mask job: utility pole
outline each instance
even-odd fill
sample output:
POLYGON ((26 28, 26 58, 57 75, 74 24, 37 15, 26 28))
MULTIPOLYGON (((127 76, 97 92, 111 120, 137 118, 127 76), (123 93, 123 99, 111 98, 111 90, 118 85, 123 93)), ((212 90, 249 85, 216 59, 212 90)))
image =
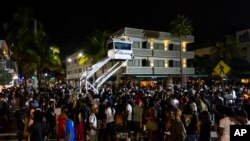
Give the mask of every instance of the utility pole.
MULTIPOLYGON (((36 90, 38 86, 37 73, 37 69, 39 68, 37 68, 34 73, 34 87, 36 90)), ((37 36, 37 21, 38 20, 34 19, 34 31, 35 39, 37 36)))

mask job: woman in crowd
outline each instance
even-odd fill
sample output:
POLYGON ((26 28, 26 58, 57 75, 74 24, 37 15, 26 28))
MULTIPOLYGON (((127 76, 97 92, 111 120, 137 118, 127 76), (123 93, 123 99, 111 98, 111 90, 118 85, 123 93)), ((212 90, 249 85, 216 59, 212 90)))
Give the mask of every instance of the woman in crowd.
POLYGON ((45 133, 46 125, 43 121, 43 113, 39 110, 35 110, 34 113, 34 120, 32 124, 28 127, 28 130, 30 134, 30 141, 44 141, 45 137, 45 133))
POLYGON ((198 141, 211 141, 211 130, 212 124, 211 117, 208 111, 204 111, 202 112, 201 112, 199 116, 200 118, 198 122, 198 128, 197 137, 198 141))

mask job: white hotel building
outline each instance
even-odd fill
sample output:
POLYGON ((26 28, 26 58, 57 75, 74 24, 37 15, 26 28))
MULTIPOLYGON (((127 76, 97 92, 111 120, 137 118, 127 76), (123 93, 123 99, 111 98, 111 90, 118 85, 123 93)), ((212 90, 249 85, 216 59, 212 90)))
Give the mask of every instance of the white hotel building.
MULTIPOLYGON (((133 52, 133 59, 127 62, 127 65, 123 66, 115 75, 117 81, 121 81, 121 77, 125 75, 130 76, 136 80, 142 81, 159 80, 166 80, 170 76, 179 77, 179 81, 180 79, 181 70, 180 63, 180 41, 178 37, 172 37, 170 32, 153 31, 126 27, 114 33, 114 37, 123 37, 128 39, 133 42, 132 48, 133 52)), ((86 66, 80 66, 77 59, 82 51, 79 51, 67 57, 66 71, 67 73, 67 79, 70 84, 74 86, 78 86, 80 77, 82 73, 86 70, 86 66)), ((187 80, 189 75, 193 75, 195 73, 195 69, 193 67, 189 67, 189 60, 194 58, 194 52, 188 52, 186 44, 194 42, 194 36, 188 36, 182 39, 182 64, 184 80, 185 81, 187 80)), ((105 69, 111 68, 112 63, 105 65, 105 69)), ((97 76, 98 78, 98 71, 97 76)))

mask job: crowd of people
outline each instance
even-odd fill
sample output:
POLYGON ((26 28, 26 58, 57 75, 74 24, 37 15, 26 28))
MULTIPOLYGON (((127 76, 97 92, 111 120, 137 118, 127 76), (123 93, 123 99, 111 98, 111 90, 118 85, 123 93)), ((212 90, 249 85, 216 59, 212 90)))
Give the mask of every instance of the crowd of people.
POLYGON ((159 85, 155 87, 147 87, 116 85, 106 85, 100 89, 99 93, 96 93, 90 89, 85 93, 81 93, 76 89, 64 87, 58 85, 52 88, 45 88, 37 90, 33 88, 26 89, 23 87, 10 88, 2 92, 0 100, 19 108, 15 114, 17 121, 17 135, 19 140, 42 141, 52 139, 71 141, 123 141, 134 140, 138 141, 142 139, 150 141, 156 140, 167 141, 212 141, 211 131, 215 131, 218 136, 216 140, 221 141, 229 141, 230 135, 230 125, 248 125, 250 116, 250 88, 244 85, 232 85, 228 86, 214 85, 210 86, 202 85, 195 86, 191 84, 184 88, 174 85, 163 87, 159 85))

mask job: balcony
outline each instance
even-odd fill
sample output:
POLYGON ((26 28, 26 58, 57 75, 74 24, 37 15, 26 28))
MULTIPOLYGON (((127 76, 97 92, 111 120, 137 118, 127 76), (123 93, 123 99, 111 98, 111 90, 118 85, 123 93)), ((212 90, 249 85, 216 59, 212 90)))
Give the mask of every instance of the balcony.
POLYGON ((124 73, 129 74, 153 74, 153 68, 151 67, 127 67, 126 70, 126 72, 124 73))
MULTIPOLYGON (((180 55, 179 51, 163 50, 156 50, 146 49, 134 48, 133 51, 134 56, 141 56, 150 57, 165 58, 179 58, 180 56, 180 55)), ((182 54, 183 58, 192 59, 194 58, 194 52, 182 52, 182 54)))
POLYGON ((13 62, 9 60, 0 59, 0 69, 2 69, 6 70, 10 73, 14 73, 16 69, 15 70, 15 66, 14 62, 13 62))
MULTIPOLYGON (((179 51, 175 51, 167 50, 168 51, 162 50, 153 50, 154 57, 165 58, 179 58, 180 56, 180 55, 179 51)), ((194 58, 194 52, 182 52, 182 57, 185 58, 190 59, 194 58)))
POLYGON ((133 52, 134 56, 146 56, 151 57, 152 55, 152 50, 150 49, 141 49, 135 48, 137 49, 133 49, 133 52))
MULTIPOLYGON (((157 74, 180 74, 180 67, 170 67, 166 68, 162 67, 155 67, 154 69, 154 73, 157 74)), ((183 74, 193 74, 195 73, 195 69, 193 68, 183 68, 183 74)))
MULTIPOLYGON (((162 67, 127 67, 126 70, 126 74, 180 74, 180 68, 178 67, 170 67, 166 68, 162 67)), ((193 68, 183 68, 183 74, 193 74, 195 73, 195 69, 193 68)))

